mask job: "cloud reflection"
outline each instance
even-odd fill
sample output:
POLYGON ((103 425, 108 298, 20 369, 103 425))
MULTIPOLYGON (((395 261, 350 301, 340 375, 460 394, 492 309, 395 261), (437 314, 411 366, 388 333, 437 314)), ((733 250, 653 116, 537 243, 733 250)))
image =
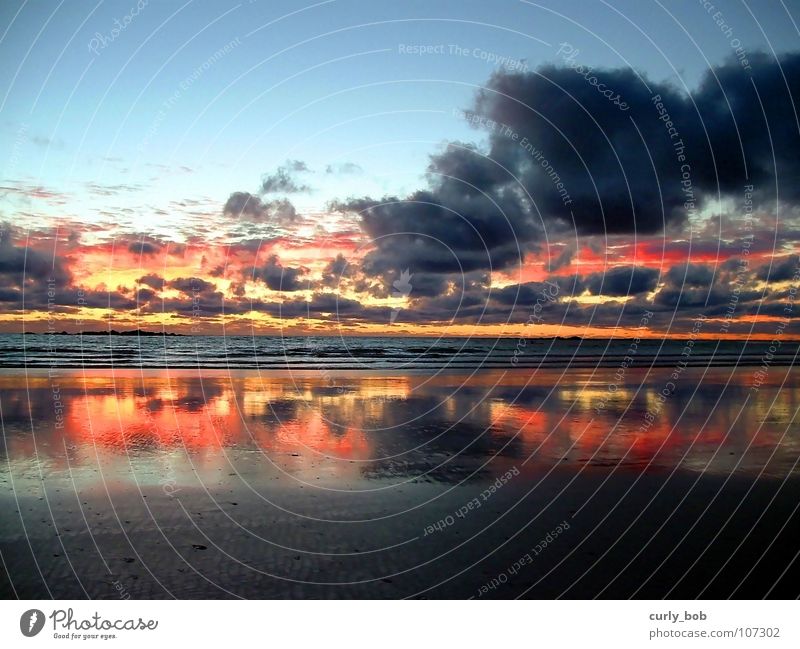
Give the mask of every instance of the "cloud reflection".
POLYGON ((122 456, 133 458, 179 452, 185 455, 239 451, 258 452, 269 460, 291 458, 290 473, 312 464, 334 477, 419 479, 453 482, 491 471, 492 459, 522 461, 531 471, 557 464, 575 469, 658 470, 676 468, 723 472, 791 471, 800 446, 792 416, 799 402, 795 381, 781 388, 779 376, 756 392, 750 391, 747 371, 718 369, 704 375, 699 370, 684 378, 647 431, 641 432, 642 417, 658 403, 661 375, 632 372, 600 410, 597 406, 606 393, 609 372, 571 371, 562 376, 560 372, 486 372, 471 378, 456 375, 340 376, 258 376, 252 373, 119 372, 113 378, 90 372, 63 372, 54 377, 31 373, 24 388, 18 379, 6 374, 0 381, 6 443, 4 452, 10 461, 40 459, 59 465, 73 449, 72 466, 122 456), (56 416, 54 389, 63 405, 63 417, 56 416))

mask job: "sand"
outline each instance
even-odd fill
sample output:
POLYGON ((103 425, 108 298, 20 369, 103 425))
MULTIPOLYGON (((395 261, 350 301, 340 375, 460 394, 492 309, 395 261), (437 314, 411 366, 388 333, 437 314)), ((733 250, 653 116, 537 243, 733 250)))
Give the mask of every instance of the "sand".
POLYGON ((753 368, 684 371, 662 400, 670 368, 651 371, 630 368, 620 380, 613 370, 486 371, 473 375, 349 373, 322 376, 256 372, 62 371, 54 374, 5 370, 0 376, 0 401, 5 444, 0 450, 0 549, 3 561, 0 594, 6 598, 458 598, 797 597, 800 484, 800 434, 793 420, 800 398, 795 370, 777 370, 753 390, 753 368))

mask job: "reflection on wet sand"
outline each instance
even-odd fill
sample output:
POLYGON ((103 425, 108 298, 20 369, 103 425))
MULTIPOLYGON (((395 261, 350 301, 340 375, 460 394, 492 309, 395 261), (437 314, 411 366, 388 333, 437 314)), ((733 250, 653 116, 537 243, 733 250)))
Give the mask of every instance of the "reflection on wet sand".
POLYGON ((334 379, 311 376, 260 376, 252 372, 216 373, 120 371, 112 378, 100 372, 62 372, 52 378, 45 374, 30 374, 21 386, 20 376, 0 375, 7 458, 11 465, 35 457, 63 467, 66 450, 77 451, 72 467, 120 454, 132 459, 177 451, 193 454, 230 449, 259 449, 265 457, 303 457, 325 466, 329 475, 405 478, 463 479, 463 472, 447 470, 467 458, 511 458, 535 465, 566 461, 581 464, 660 469, 677 467, 707 471, 771 472, 776 475, 791 473, 800 449, 797 427, 793 423, 800 389, 783 374, 754 392, 750 375, 742 370, 721 369, 688 373, 667 399, 660 399, 664 372, 633 373, 610 393, 611 371, 489 372, 469 377, 457 375, 338 376, 334 379))
POLYGON ((485 371, 474 375, 341 373, 334 376, 180 371, 73 371, 0 374, 0 402, 4 440, 0 453, 0 550, 7 572, 0 575, 0 595, 7 597, 118 597, 120 583, 131 597, 486 597, 481 588, 565 520, 570 528, 526 570, 491 596, 580 597, 752 597, 792 595, 798 576, 793 563, 800 491, 797 372, 777 368, 756 392, 749 369, 688 369, 665 397, 669 370, 631 371, 616 384, 611 370, 485 371))

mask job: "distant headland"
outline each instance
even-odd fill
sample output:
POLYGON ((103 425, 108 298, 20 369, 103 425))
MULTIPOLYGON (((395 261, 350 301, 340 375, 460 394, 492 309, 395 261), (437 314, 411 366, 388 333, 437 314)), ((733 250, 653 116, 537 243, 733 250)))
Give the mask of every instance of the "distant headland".
MULTIPOLYGON (((94 331, 87 331, 70 333, 66 331, 53 332, 52 335, 87 336, 156 336, 181 337, 186 334, 167 332, 155 332, 137 329, 133 330, 118 331, 116 330, 94 331)), ((28 332, 29 335, 50 335, 52 332, 28 332)))

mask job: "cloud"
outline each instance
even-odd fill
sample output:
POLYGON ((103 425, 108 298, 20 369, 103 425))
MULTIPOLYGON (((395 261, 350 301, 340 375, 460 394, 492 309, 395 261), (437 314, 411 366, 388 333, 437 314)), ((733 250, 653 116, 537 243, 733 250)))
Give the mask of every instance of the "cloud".
POLYGON ((149 256, 157 254, 161 248, 155 243, 140 241, 129 244, 128 249, 132 254, 149 256))
POLYGON ((161 277, 157 275, 153 274, 149 274, 139 278, 138 283, 148 286, 153 289, 158 290, 162 290, 165 284, 165 280, 161 277))
POLYGON ((496 73, 479 94, 474 108, 466 114, 471 122, 489 131, 489 156, 510 172, 505 185, 518 185, 532 200, 535 209, 545 221, 585 234, 652 233, 686 217, 686 198, 681 184, 680 167, 670 138, 652 103, 652 94, 659 94, 677 118, 686 115, 686 99, 669 85, 650 82, 650 91, 637 74, 628 69, 602 70, 594 73, 599 83, 621 95, 629 107, 627 111, 620 110, 572 68, 546 65, 531 73, 496 73))
POLYGON ((223 213, 240 221, 255 223, 273 222, 283 225, 294 222, 299 218, 295 206, 287 199, 277 199, 270 201, 262 201, 260 197, 246 192, 235 192, 230 195, 223 208, 223 213))
POLYGON ((550 259, 549 270, 554 272, 570 265, 571 264, 576 252, 574 246, 567 245, 558 255, 555 259, 550 259))
POLYGON ((309 172, 309 168, 304 162, 296 160, 287 160, 285 164, 280 166, 274 173, 264 175, 262 179, 261 188, 261 194, 283 193, 285 194, 298 193, 307 193, 311 192, 311 187, 299 181, 296 177, 299 174, 309 172))
POLYGON ((722 267, 715 269, 709 265, 688 263, 674 266, 663 276, 664 282, 654 297, 654 306, 659 306, 676 309, 681 308, 701 308, 709 315, 719 314, 732 305, 737 314, 741 314, 743 305, 748 302, 759 301, 763 298, 763 294, 747 286, 749 279, 749 273, 737 274, 735 264, 731 267, 722 267))
MULTIPOLYGON (((800 104, 800 51, 775 57, 764 53, 754 53, 750 58, 752 75, 743 74, 739 62, 732 58, 726 63, 707 72, 693 98, 698 107, 714 156, 706 165, 692 165, 698 181, 711 192, 718 188, 726 194, 741 197, 744 185, 753 184, 761 204, 775 203, 777 187, 781 199, 796 202, 800 199, 800 187, 796 181, 800 174, 800 131, 798 124, 797 108, 800 104)), ((706 133, 696 133, 698 139, 706 133)))
POLYGON ((586 287, 592 295, 601 295, 613 297, 621 297, 635 295, 655 290, 660 272, 656 269, 635 266, 611 268, 608 272, 591 274, 583 279, 586 287))
MULTIPOLYGON (((583 275, 548 277, 559 289, 557 299, 548 305, 547 318, 550 323, 636 326, 643 309, 654 310, 653 326, 683 325, 700 312, 723 317, 734 303, 736 315, 780 314, 791 294, 776 283, 792 281, 800 260, 790 243, 800 241, 800 127, 794 110, 800 105, 800 54, 752 55, 750 75, 734 60, 710 68, 691 93, 625 69, 587 70, 585 75, 569 67, 547 65, 528 73, 502 71, 493 75, 464 114, 475 127, 477 143, 452 142, 430 156, 423 184, 402 196, 355 197, 333 203, 330 209, 352 213, 341 241, 331 243, 335 234, 320 234, 328 224, 307 215, 304 222, 320 225, 316 235, 290 236, 276 227, 301 219, 287 195, 311 191, 309 166, 292 159, 265 176, 257 193, 233 192, 224 203, 224 222, 240 236, 234 246, 202 239, 210 227, 181 244, 105 226, 83 229, 101 242, 89 246, 48 232, 22 241, 19 236, 0 236, 0 301, 9 308, 47 309, 50 278, 59 286, 52 308, 68 314, 80 305, 118 309, 155 311, 158 292, 167 286, 182 294, 163 303, 165 313, 192 315, 195 296, 206 315, 247 312, 251 307, 269 314, 330 317, 330 313, 355 322, 389 322, 390 307, 372 307, 325 292, 342 284, 365 298, 392 296, 392 284, 408 271, 410 289, 402 317, 405 322, 525 322, 545 283, 524 281, 497 290, 496 277, 541 278, 541 273, 582 269, 583 275), (160 255, 176 268, 199 268, 200 277, 181 277, 170 282, 152 272, 109 292, 102 283, 104 258, 115 247, 131 270, 140 256, 160 255), (741 212, 746 188, 752 185, 755 202, 748 265, 741 262, 744 243, 741 212), (307 291, 265 304, 251 299, 249 277, 278 292, 307 291), (276 255, 255 263, 268 235, 266 250, 292 250, 295 267, 284 267, 276 255), (584 294, 627 298, 624 308, 618 303, 590 304, 568 298, 584 294), (345 251, 326 265, 318 264, 318 247, 345 251), (622 110, 597 90, 600 84, 620 95, 627 109, 622 110), (707 218, 700 210, 719 206, 730 213, 707 218), (225 278, 229 301, 214 285, 213 276, 225 278), (79 292, 69 268, 91 288, 79 292), (317 285, 305 284, 309 271, 322 278, 317 285), (681 231, 693 213, 692 230, 681 231), (370 243, 361 249, 360 234, 370 243)), ((54 201, 61 198, 46 188, 11 183, 1 191, 54 201)), ((327 164, 323 173, 331 176, 363 173, 356 163, 327 164)), ((126 187, 89 185, 90 192, 113 195, 126 187)), ((188 200, 173 204, 202 212, 188 200)))
POLYGON ((417 191, 405 198, 387 197, 382 199, 358 198, 331 204, 334 210, 354 212, 359 215, 362 228, 375 246, 365 257, 363 264, 366 273, 373 276, 384 276, 408 268, 411 272, 460 273, 481 269, 498 270, 518 265, 533 242, 539 241, 541 230, 534 217, 515 192, 506 190, 499 182, 504 172, 492 161, 474 147, 453 143, 443 153, 431 157, 428 169, 429 188, 417 191))
POLYGON ((361 166, 352 162, 344 162, 342 163, 330 164, 326 166, 325 173, 331 175, 357 175, 363 173, 363 170, 361 166))
POLYGON ((707 265, 701 264, 686 263, 671 267, 666 274, 666 281, 676 287, 701 288, 703 287, 710 288, 715 274, 713 269, 707 265))
POLYGON ((178 278, 167 283, 168 287, 175 289, 188 296, 192 296, 199 293, 216 292, 216 286, 212 283, 197 277, 189 278, 178 278))
POLYGON ((154 291, 150 289, 138 289, 135 293, 134 299, 138 304, 142 304, 147 303, 154 299, 156 295, 154 291))
POLYGON ((300 278, 303 274, 303 270, 298 268, 285 267, 280 264, 276 255, 271 255, 263 266, 255 268, 253 274, 253 278, 262 280, 269 289, 276 291, 291 292, 302 289, 300 278))
POLYGON ((691 97, 669 83, 652 81, 628 69, 605 69, 579 75, 573 68, 548 65, 529 73, 496 73, 479 96, 470 117, 473 123, 490 131, 489 155, 520 178, 520 183, 535 200, 545 219, 555 219, 581 233, 656 232, 671 223, 680 223, 719 191, 741 203, 745 186, 753 184, 761 205, 775 200, 776 183, 783 199, 800 200, 800 188, 795 180, 800 174, 800 135, 795 107, 800 104, 800 52, 774 58, 761 53, 751 57, 752 75, 743 74, 739 62, 732 59, 708 70, 691 97), (620 94, 629 108, 623 111, 597 90, 601 86, 620 94), (572 201, 566 204, 557 190, 554 174, 562 182, 572 201))
POLYGON ((247 192, 235 192, 230 195, 225 204, 222 212, 227 215, 239 218, 246 218, 255 222, 263 221, 266 217, 267 210, 259 197, 247 192))
POLYGON ((15 246, 9 239, 0 239, 0 274, 4 275, 13 280, 16 286, 23 286, 27 280, 43 280, 54 276, 61 284, 70 276, 59 257, 47 254, 29 246, 15 246))
POLYGON ((284 224, 294 222, 297 220, 298 216, 294 206, 288 199, 276 199, 265 204, 270 217, 280 223, 284 224))
MULTIPOLYGON (((588 70, 584 75, 570 67, 546 65, 533 72, 495 72, 464 116, 489 140, 485 146, 455 141, 429 159, 426 187, 403 196, 353 198, 333 203, 331 209, 356 213, 373 247, 363 258, 363 272, 384 281, 406 267, 413 273, 452 275, 479 270, 501 270, 516 267, 545 241, 576 235, 643 235, 678 229, 720 193, 740 206, 746 186, 753 184, 757 200, 766 205, 776 180, 782 180, 781 197, 800 198, 800 186, 793 181, 800 176, 800 136, 792 105, 800 105, 800 54, 792 53, 775 60, 761 54, 752 57, 752 82, 733 59, 708 71, 691 97, 670 83, 654 81, 629 69, 588 70), (623 111, 597 88, 612 89, 626 103, 623 111)), ((611 271, 602 292, 618 296, 653 291, 658 277, 653 271, 640 268, 611 271)), ((551 266, 556 270, 571 263, 575 247, 567 246, 551 266)), ((599 290, 600 277, 587 278, 589 290, 599 290)))
POLYGON ((315 293, 310 300, 300 299, 285 300, 281 302, 253 303, 253 309, 277 317, 285 319, 304 318, 319 318, 326 319, 336 322, 379 322, 388 323, 391 311, 388 307, 372 307, 363 305, 357 300, 342 297, 332 293, 315 293))
POLYGON ((346 278, 345 274, 348 269, 348 261, 340 252, 336 257, 327 264, 324 269, 322 275, 322 285, 329 287, 336 287, 346 278))
POLYGON ((792 255, 773 259, 770 264, 766 264, 758 268, 756 272, 756 277, 761 280, 767 282, 776 282, 787 281, 793 279, 800 268, 800 256, 796 255, 792 255))

